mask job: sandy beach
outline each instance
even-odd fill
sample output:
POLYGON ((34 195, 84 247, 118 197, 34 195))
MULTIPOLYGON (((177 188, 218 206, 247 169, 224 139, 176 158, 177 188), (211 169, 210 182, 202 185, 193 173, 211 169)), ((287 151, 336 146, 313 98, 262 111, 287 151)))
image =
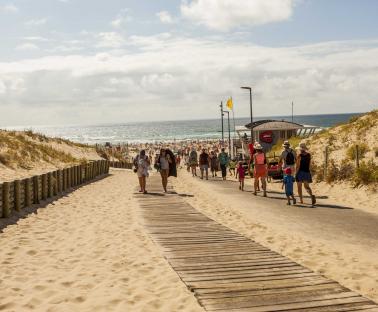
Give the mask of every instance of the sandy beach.
POLYGON ((197 302, 162 256, 159 250, 147 235, 141 222, 137 204, 133 197, 137 181, 134 174, 127 170, 112 170, 111 176, 81 188, 21 220, 17 224, 8 226, 0 235, 1 254, 0 263, 0 311, 129 311, 203 311, 197 302))

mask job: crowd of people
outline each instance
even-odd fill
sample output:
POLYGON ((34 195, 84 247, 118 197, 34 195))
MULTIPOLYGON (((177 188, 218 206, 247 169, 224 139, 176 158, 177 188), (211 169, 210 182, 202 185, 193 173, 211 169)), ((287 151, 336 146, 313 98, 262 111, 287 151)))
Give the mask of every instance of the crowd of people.
MULTIPOLYGON (((151 164, 160 173, 164 192, 167 192, 167 187, 168 179, 171 175, 177 177, 177 166, 185 165, 188 171, 194 177, 198 177, 197 172, 199 168, 199 178, 203 180, 209 180, 209 174, 213 178, 217 178, 220 171, 222 180, 226 180, 228 175, 239 180, 239 190, 244 191, 246 175, 254 179, 253 186, 253 194, 255 195, 262 190, 262 195, 267 198, 268 160, 262 146, 257 141, 253 146, 253 153, 247 162, 241 158, 232 158, 221 144, 214 143, 210 146, 197 144, 190 146, 184 146, 174 154, 169 148, 161 148, 158 150, 149 150, 148 157, 145 150, 141 150, 138 156, 134 159, 135 171, 138 175, 140 188, 140 192, 147 193, 146 186, 146 179, 149 175, 148 171, 152 169, 151 164)), ((312 182, 311 170, 311 156, 305 143, 301 143, 293 150, 288 140, 283 143, 283 149, 280 155, 278 165, 283 174, 282 183, 282 187, 285 191, 288 205, 296 204, 296 198, 294 194, 294 184, 297 183, 297 190, 300 203, 303 203, 303 187, 310 196, 312 205, 316 205, 316 198, 310 186, 312 182)))

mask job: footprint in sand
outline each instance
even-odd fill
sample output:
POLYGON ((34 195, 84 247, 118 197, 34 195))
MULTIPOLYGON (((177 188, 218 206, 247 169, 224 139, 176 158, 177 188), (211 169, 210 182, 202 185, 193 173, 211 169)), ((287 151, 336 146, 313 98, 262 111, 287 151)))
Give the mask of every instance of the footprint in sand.
POLYGON ((37 251, 35 250, 30 250, 26 252, 28 253, 26 254, 33 256, 37 254, 37 251))

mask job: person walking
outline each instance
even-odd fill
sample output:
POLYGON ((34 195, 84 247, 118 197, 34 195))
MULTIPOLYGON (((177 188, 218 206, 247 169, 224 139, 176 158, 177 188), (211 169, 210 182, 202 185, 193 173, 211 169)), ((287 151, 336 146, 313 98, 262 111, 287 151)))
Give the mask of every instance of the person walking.
POLYGON ((224 147, 223 149, 222 147, 221 152, 218 156, 219 161, 222 174, 223 181, 224 180, 226 180, 227 171, 227 167, 229 163, 229 158, 227 152, 226 154, 224 147))
POLYGON ((201 179, 203 179, 204 175, 204 171, 205 172, 206 180, 208 180, 208 173, 210 158, 208 152, 207 154, 205 149, 202 149, 202 152, 199 157, 199 162, 201 175, 201 179))
POLYGON ((141 192, 145 194, 147 193, 146 186, 146 179, 148 176, 148 170, 150 165, 150 161, 147 155, 146 154, 145 150, 141 150, 138 156, 135 158, 134 163, 135 169, 133 170, 137 173, 139 182, 140 188, 139 192, 141 192))
POLYGON ((267 197, 266 187, 267 165, 266 156, 261 145, 258 142, 254 147, 256 151, 257 152, 253 155, 254 171, 254 195, 257 195, 257 190, 259 187, 259 180, 261 180, 262 187, 263 191, 263 197, 267 197))
POLYGON ((245 191, 244 190, 244 184, 245 174, 245 170, 243 166, 243 162, 241 161, 240 160, 236 169, 236 178, 239 178, 239 190, 245 191))
POLYGON ((291 147, 290 142, 286 140, 282 145, 284 149, 283 150, 280 156, 279 161, 279 167, 282 168, 282 169, 284 173, 286 168, 290 168, 293 174, 295 171, 296 158, 296 154, 295 152, 291 147))
POLYGON ((210 154, 210 165, 212 176, 213 177, 217 177, 217 173, 219 165, 217 156, 214 151, 211 151, 210 154))
POLYGON ((197 174, 196 169, 198 165, 198 155, 196 150, 194 149, 196 148, 192 148, 192 149, 189 155, 189 164, 191 169, 192 175, 193 177, 198 175, 197 174))
POLYGON ((312 191, 310 187, 310 183, 312 183, 312 177, 310 169, 311 167, 311 155, 308 151, 306 144, 302 142, 296 149, 300 151, 297 157, 296 166, 297 169, 296 174, 296 179, 298 190, 298 194, 300 199, 300 203, 303 204, 303 191, 302 189, 303 185, 307 192, 311 198, 311 203, 313 207, 316 203, 316 198, 312 191))
POLYGON ((292 171, 290 167, 289 167, 285 169, 285 175, 283 179, 282 189, 283 188, 285 188, 285 192, 287 199, 288 200, 287 205, 291 205, 291 201, 290 200, 292 199, 294 205, 296 204, 296 200, 294 196, 293 189, 295 179, 292 175, 292 171))
POLYGON ((170 156, 171 155, 167 154, 165 149, 162 149, 161 148, 159 158, 158 156, 157 161, 160 173, 162 180, 162 184, 165 194, 167 191, 167 186, 169 173, 170 165, 173 161, 170 156))

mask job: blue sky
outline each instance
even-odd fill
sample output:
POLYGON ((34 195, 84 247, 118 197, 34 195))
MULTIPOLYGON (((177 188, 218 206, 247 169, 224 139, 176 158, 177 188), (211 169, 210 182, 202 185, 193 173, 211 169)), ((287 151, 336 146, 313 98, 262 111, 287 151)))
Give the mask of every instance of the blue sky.
POLYGON ((255 112, 261 116, 289 114, 291 101, 295 101, 297 114, 367 111, 377 107, 378 59, 378 0, 194 0, 146 1, 32 0, 0 1, 0 33, 2 40, 0 47, 0 125, 73 124, 204 118, 217 118, 217 103, 233 95, 236 116, 248 116, 248 98, 240 89, 240 85, 251 85, 254 89, 255 112))

